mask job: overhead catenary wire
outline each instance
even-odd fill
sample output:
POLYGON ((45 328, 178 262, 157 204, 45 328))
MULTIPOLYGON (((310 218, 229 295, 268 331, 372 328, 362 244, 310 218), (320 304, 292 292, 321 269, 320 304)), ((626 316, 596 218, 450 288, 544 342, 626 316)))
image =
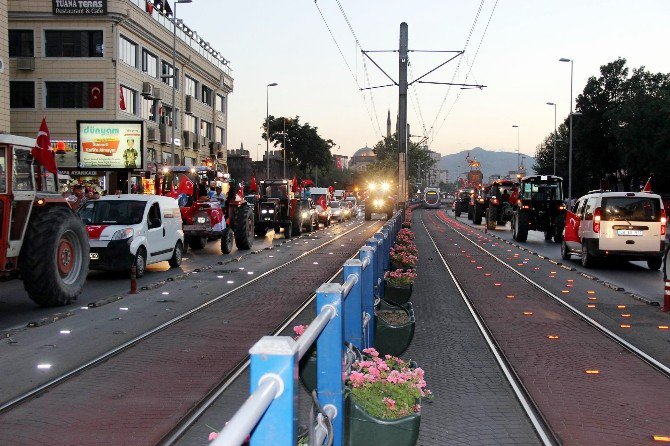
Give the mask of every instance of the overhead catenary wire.
MULTIPOLYGON (((490 14, 486 25, 478 44, 471 62, 470 64, 466 59, 466 63, 468 66, 468 70, 466 74, 464 82, 467 82, 468 78, 471 73, 483 42, 488 30, 490 24, 498 3, 498 0, 496 0, 490 14)), ((453 103, 445 115, 437 130, 433 134, 433 138, 437 136, 457 103, 462 93, 460 89, 453 103)))
MULTIPOLYGON (((422 128, 424 137, 427 137, 427 130, 426 125, 421 108, 417 90, 415 84, 411 84, 411 88, 413 92, 414 98, 410 94, 410 101, 414 109, 414 103, 416 102, 415 114, 417 112, 422 128)), ((412 65, 410 61, 408 61, 408 65, 410 77, 414 78, 413 70, 412 69, 412 65)))
POLYGON ((358 88, 360 92, 368 115, 374 132, 378 133, 379 135, 383 137, 381 129, 377 118, 377 129, 375 129, 375 124, 369 107, 368 106, 366 98, 362 91, 363 90, 358 80, 356 75, 352 69, 343 52, 328 23, 322 11, 318 5, 317 0, 315 0, 314 4, 318 12, 340 55, 352 77, 358 88))

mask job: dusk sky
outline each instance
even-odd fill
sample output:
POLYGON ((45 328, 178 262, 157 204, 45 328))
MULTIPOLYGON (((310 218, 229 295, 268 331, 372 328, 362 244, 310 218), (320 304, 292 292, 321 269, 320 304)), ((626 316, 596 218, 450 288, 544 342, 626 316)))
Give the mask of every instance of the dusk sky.
MULTIPOLYGON (((631 68, 643 65, 653 72, 670 72, 670 0, 485 0, 451 1, 339 0, 363 49, 398 49, 399 23, 408 22, 410 50, 467 50, 464 55, 428 76, 427 81, 481 83, 488 87, 480 91, 421 84, 409 91, 408 117, 412 135, 428 135, 430 148, 445 155, 478 146, 495 150, 516 150, 517 132, 511 125, 519 125, 520 152, 533 155, 542 138, 554 129, 554 113, 548 101, 558 103, 558 123, 569 113, 570 87, 570 64, 558 62, 561 57, 574 59, 574 97, 581 92, 589 76, 597 75, 600 66, 623 56, 631 68), (479 16, 466 48, 466 41, 481 4, 479 16)), ((258 144, 265 150, 260 127, 266 115, 266 84, 276 82, 280 85, 270 88, 270 115, 300 116, 302 121, 318 127, 322 137, 333 139, 341 148, 333 153, 349 155, 364 145, 374 145, 386 131, 386 115, 390 108, 394 127, 398 101, 398 87, 373 90, 372 101, 367 91, 363 97, 358 87, 386 84, 389 80, 368 61, 368 83, 362 56, 335 0, 318 0, 317 4, 333 33, 353 74, 349 71, 312 0, 226 2, 219 0, 193 0, 192 4, 178 5, 178 17, 230 60, 236 85, 229 99, 228 149, 237 149, 242 141, 254 158, 258 144)), ((449 54, 411 52, 410 80, 440 64, 449 54)), ((397 81, 398 53, 378 53, 371 56, 397 81)))

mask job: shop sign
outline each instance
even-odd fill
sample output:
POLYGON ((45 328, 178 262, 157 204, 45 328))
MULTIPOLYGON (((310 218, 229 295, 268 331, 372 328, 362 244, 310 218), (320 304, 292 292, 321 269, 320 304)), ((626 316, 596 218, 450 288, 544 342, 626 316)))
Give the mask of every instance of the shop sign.
MULTIPOLYGON (((66 174, 72 176, 79 176, 84 177, 88 176, 91 177, 100 175, 102 173, 101 172, 94 170, 77 170, 61 169, 61 174, 66 174)), ((103 172, 102 172, 103 175, 105 173, 103 172)))
POLYGON ((58 15, 103 15, 107 14, 107 0, 52 0, 53 10, 53 14, 58 15))
POLYGON ((84 169, 117 170, 127 170, 142 169, 144 164, 144 132, 143 121, 77 121, 78 147, 77 159, 79 168, 84 169))

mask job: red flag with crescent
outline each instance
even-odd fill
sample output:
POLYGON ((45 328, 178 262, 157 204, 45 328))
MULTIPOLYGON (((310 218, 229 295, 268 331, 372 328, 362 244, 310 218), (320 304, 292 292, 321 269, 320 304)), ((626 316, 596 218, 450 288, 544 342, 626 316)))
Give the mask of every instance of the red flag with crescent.
POLYGON ((326 210, 327 208, 327 204, 326 200, 325 195, 321 195, 318 200, 317 203, 322 209, 322 210, 326 210))
POLYGON ((36 140, 36 144, 31 152, 34 159, 48 171, 55 174, 57 173, 57 167, 55 157, 51 148, 50 133, 45 118, 43 118, 36 140))
POLYGON ((103 82, 88 82, 88 108, 103 108, 104 101, 103 86, 103 82))
POLYGON ((253 176, 250 181, 249 191, 254 192, 254 193, 258 191, 258 187, 256 181, 255 176, 253 176))
POLYGON ((651 181, 652 177, 650 176, 647 182, 642 190, 642 192, 646 192, 651 193, 652 191, 651 185, 651 181))

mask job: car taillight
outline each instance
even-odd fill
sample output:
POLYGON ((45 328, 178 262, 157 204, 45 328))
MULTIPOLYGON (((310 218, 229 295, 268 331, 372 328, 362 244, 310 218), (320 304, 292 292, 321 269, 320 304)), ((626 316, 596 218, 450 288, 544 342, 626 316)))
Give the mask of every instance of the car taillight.
POLYGON ((662 209, 661 212, 661 224, 660 235, 666 235, 666 226, 667 222, 666 213, 664 209, 662 209))
POLYGON ((597 208, 596 208, 594 212, 593 223, 593 230, 596 234, 600 232, 601 212, 601 208, 599 207, 597 208))

